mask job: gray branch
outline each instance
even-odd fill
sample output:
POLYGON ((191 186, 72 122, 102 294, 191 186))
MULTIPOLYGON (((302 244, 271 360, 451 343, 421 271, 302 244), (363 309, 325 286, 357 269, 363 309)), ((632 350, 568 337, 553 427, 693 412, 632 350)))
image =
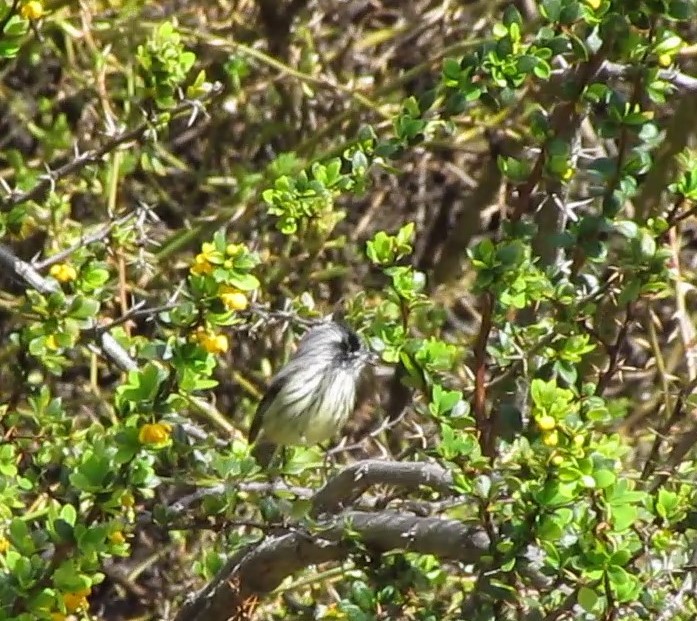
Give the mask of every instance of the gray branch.
POLYGON ((316 534, 295 532, 268 538, 256 546, 251 546, 235 554, 209 585, 183 606, 174 621, 221 621, 232 618, 240 618, 255 598, 276 589, 286 577, 311 565, 345 559, 355 547, 351 542, 349 532, 371 553, 379 554, 395 550, 404 550, 433 555, 445 560, 467 563, 478 563, 489 553, 490 541, 485 532, 477 526, 466 526, 461 521, 436 518, 423 518, 385 511, 377 514, 357 511, 348 511, 331 519, 320 522, 316 534))
MULTIPOLYGON (((396 550, 402 550, 435 555, 441 559, 473 564, 483 562, 483 557, 489 555, 490 541, 484 530, 475 525, 467 525, 457 520, 417 516, 404 512, 388 510, 373 513, 351 509, 336 515, 374 485, 385 485, 414 491, 422 487, 450 496, 454 494, 451 472, 434 463, 415 462, 407 463, 367 460, 349 466, 330 479, 311 499, 311 517, 323 516, 310 530, 305 526, 293 525, 288 532, 268 537, 235 553, 213 581, 183 605, 175 621, 217 621, 232 618, 243 618, 251 602, 278 587, 285 578, 311 565, 346 559, 359 546, 374 555, 396 550)), ((209 493, 224 492, 225 486, 188 496, 171 507, 180 511, 209 493)))
MULTIPOLYGON (((8 211, 15 206, 31 200, 37 200, 54 187, 57 181, 82 170, 89 164, 99 162, 103 157, 128 143, 141 139, 153 126, 157 122, 158 118, 148 118, 131 130, 118 132, 101 146, 75 155, 73 159, 54 169, 51 165, 47 174, 41 176, 40 180, 30 189, 24 192, 11 191, 9 196, 0 202, 0 211, 8 211)), ((185 100, 179 103, 175 108, 168 112, 168 116, 172 119, 183 116, 192 110, 196 110, 202 103, 222 93, 222 85, 216 83, 211 90, 200 100, 185 100)))
MULTIPOLYGON (((0 265, 10 272, 14 274, 30 286, 41 293, 46 295, 60 291, 60 287, 55 281, 46 279, 33 267, 13 254, 6 246, 0 245, 0 265)), ((138 369, 137 363, 119 343, 108 333, 99 334, 99 344, 105 355, 123 370, 128 371, 138 369)))
POLYGON ((453 495, 452 476, 449 471, 434 463, 412 462, 396 462, 376 460, 366 460, 351 465, 329 480, 313 497, 311 515, 316 517, 325 514, 334 513, 349 506, 370 487, 374 485, 386 485, 414 490, 422 486, 428 487, 445 495, 453 495))
MULTIPOLYGON (((697 92, 697 78, 673 69, 660 69, 657 74, 660 79, 670 83, 677 88, 683 91, 692 92, 697 92)), ((599 73, 600 77, 612 77, 625 79, 629 79, 635 76, 637 71, 644 68, 625 65, 608 61, 605 61, 601 67, 599 73)))
MULTIPOLYGON (((639 72, 643 71, 647 68, 642 65, 625 65, 605 60, 592 78, 596 80, 611 78, 626 80, 633 79, 639 72)), ((690 92, 697 92, 697 78, 674 69, 659 69, 657 74, 659 79, 668 82, 681 91, 690 92)), ((569 74, 569 70, 565 68, 553 70, 552 75, 556 77, 567 78, 569 74)))
MULTIPOLYGON (((0 243, 0 267, 5 268, 6 273, 12 274, 32 288, 45 295, 60 291, 60 287, 56 281, 45 278, 30 264, 20 259, 7 247, 0 243)), ((138 364, 110 333, 91 330, 93 338, 97 340, 101 353, 124 371, 138 370, 138 364)), ((195 439, 206 440, 210 435, 189 422, 182 425, 187 434, 195 439)), ((196 397, 192 397, 191 402, 200 408, 213 408, 208 403, 196 397)), ((226 445, 227 441, 220 439, 215 439, 218 444, 226 445)))

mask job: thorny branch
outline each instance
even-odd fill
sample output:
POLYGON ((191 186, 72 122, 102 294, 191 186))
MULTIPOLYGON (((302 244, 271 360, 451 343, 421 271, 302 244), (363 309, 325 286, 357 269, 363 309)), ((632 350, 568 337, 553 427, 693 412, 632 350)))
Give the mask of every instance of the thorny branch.
POLYGON ((475 375, 475 387, 473 399, 473 411, 480 437, 480 443, 483 455, 493 456, 493 433, 491 429, 491 422, 486 411, 486 349, 490 332, 492 328, 492 318, 494 302, 492 294, 487 292, 484 296, 481 324, 474 348, 474 355, 473 368, 475 375))
MULTIPOLYGON (((119 147, 143 137, 152 127, 156 119, 147 119, 131 130, 118 132, 109 139, 100 147, 79 153, 70 161, 54 169, 49 164, 47 174, 42 175, 38 183, 29 190, 22 192, 10 190, 7 197, 0 201, 0 211, 8 211, 15 206, 31 200, 37 200, 48 190, 52 189, 59 180, 77 172, 89 164, 97 162, 106 155, 119 147)), ((168 113, 171 119, 183 116, 187 113, 196 112, 205 101, 210 99, 222 92, 222 85, 214 84, 210 92, 206 94, 205 99, 200 101, 185 100, 168 113)))
MULTIPOLYGON (((44 278, 33 266, 17 257, 5 245, 0 245, 0 265, 36 290, 43 294, 50 294, 59 291, 60 287, 56 281, 44 278)), ((138 369, 135 361, 110 334, 104 333, 99 336, 99 344, 104 354, 125 372, 138 369)))
POLYGON ((597 395, 602 395, 607 388, 615 374, 620 363, 620 359, 621 349, 627 336, 630 327, 633 321, 634 308, 631 303, 626 306, 625 318, 618 332, 615 342, 610 347, 608 352, 609 358, 607 366, 605 370, 600 377, 597 385, 596 392, 597 395))
POLYGON ((125 224, 136 216, 136 213, 130 213, 126 215, 98 228, 97 230, 90 234, 81 236, 80 240, 71 246, 40 261, 33 261, 33 266, 36 270, 41 271, 68 258, 82 247, 95 243, 104 239, 117 227, 125 224))
MULTIPOLYGON (((0 244, 0 266, 34 289, 43 294, 51 294, 60 290, 58 283, 54 280, 45 278, 30 264, 20 259, 7 247, 0 244)), ((99 346, 99 351, 107 358, 124 371, 134 371, 138 369, 138 364, 122 346, 107 332, 101 332, 97 330, 86 330, 85 334, 92 334, 99 346)), ((182 422, 181 426, 185 433, 196 440, 205 441, 210 438, 209 434, 190 422, 182 422)), ((192 404, 201 409, 209 409, 213 406, 199 399, 193 399, 192 404)), ((214 442, 227 445, 225 440, 214 438, 214 442)))
MULTIPOLYGON (((250 600, 273 590, 288 576, 310 565, 347 558, 354 548, 349 533, 364 547, 376 553, 398 550, 409 550, 467 563, 481 563, 491 547, 489 538, 481 528, 464 524, 461 520, 414 516, 405 512, 381 511, 376 513, 354 510, 341 511, 373 485, 399 486, 413 491, 423 486, 447 495, 452 494, 450 473, 434 463, 405 463, 370 460, 351 465, 331 479, 310 499, 313 515, 323 514, 322 519, 311 528, 295 524, 289 532, 271 536, 236 553, 208 586, 185 604, 176 617, 176 621, 214 621, 236 617, 250 600)), ((184 506, 180 500, 177 507, 180 513, 184 506)))

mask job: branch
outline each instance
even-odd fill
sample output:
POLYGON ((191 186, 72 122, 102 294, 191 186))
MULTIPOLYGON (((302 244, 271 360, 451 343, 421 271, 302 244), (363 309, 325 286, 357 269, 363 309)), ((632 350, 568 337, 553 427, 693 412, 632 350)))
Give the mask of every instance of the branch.
POLYGON ((182 607, 174 621, 218 621, 247 618, 250 602, 278 587, 286 577, 308 566, 345 559, 355 547, 348 538, 347 530, 370 551, 377 554, 395 550, 407 550, 423 554, 432 554, 442 559, 476 564, 489 552, 490 540, 481 528, 465 526, 461 521, 436 518, 422 518, 386 511, 378 514, 356 511, 348 511, 332 519, 318 523, 318 534, 295 532, 269 538, 258 545, 243 549, 233 556, 210 584, 182 607))
MULTIPOLYGON (((355 500, 372 485, 392 485, 414 490, 422 486, 453 496, 451 473, 437 464, 421 462, 405 463, 367 460, 347 467, 332 478, 310 498, 311 516, 324 515, 310 530, 305 524, 285 524, 286 532, 269 536, 236 552, 210 584, 183 604, 174 621, 247 621, 258 599, 276 589, 287 577, 312 565, 343 560, 356 551, 380 554, 398 550, 434 555, 440 559, 468 564, 480 564, 479 570, 488 569, 491 562, 491 537, 479 526, 458 520, 417 516, 404 511, 388 510, 373 512, 351 509, 333 516, 327 514, 341 509, 355 500)), ((223 493, 230 486, 218 485, 183 497, 167 509, 180 516, 192 505, 210 494, 223 493)), ((540 573, 534 561, 520 558, 516 569, 536 587, 551 588, 552 579, 540 573)), ((271 494, 277 489, 288 490, 306 499, 310 490, 271 483, 238 483, 234 488, 271 494)))
MULTIPOLYGON (((46 295, 60 291, 60 287, 55 281, 46 279, 31 265, 15 256, 10 249, 0 244, 0 265, 14 274, 30 286, 41 293, 46 295)), ((108 333, 99 334, 99 344, 105 356, 111 360, 124 371, 129 371, 138 369, 137 364, 124 348, 108 333)))
POLYGON ((485 292, 483 299, 482 319, 473 352, 474 356, 473 369, 475 376, 475 387, 472 406, 479 435, 479 441, 483 454, 489 457, 493 457, 494 447, 493 443, 495 439, 490 428, 491 424, 486 409, 486 350, 492 327, 492 317, 495 302, 490 292, 485 292))
MULTIPOLYGON (((605 61, 598 71, 597 77, 604 78, 612 78, 633 79, 637 74, 646 68, 642 66, 623 65, 609 61, 605 61)), ((670 83, 677 88, 689 92, 697 92, 697 78, 680 72, 674 69, 659 69, 658 76, 660 79, 670 83)))
POLYGON ((621 348, 627 336, 630 326, 633 322, 634 308, 633 303, 628 303, 626 309, 625 318, 619 330, 614 344, 610 347, 608 364, 606 370, 600 375, 596 389, 596 395, 601 396, 609 385, 617 370, 620 364, 620 356, 621 348))
MULTIPOLYGON (((605 79, 612 78, 627 80, 632 80, 639 74, 648 68, 644 65, 625 65, 605 60, 594 74, 593 79, 601 81, 605 79)), ((697 78, 674 69, 659 69, 657 74, 660 79, 670 83, 678 89, 689 92, 697 92, 697 78)), ((568 68, 561 68, 552 71, 552 77, 564 79, 568 77, 570 72, 568 68)))
POLYGON ((657 621, 667 621, 676 617, 679 610, 686 605, 685 599, 686 595, 693 593, 695 583, 697 582, 697 546, 693 545, 693 549, 689 561, 685 566, 686 570, 682 585, 680 587, 673 597, 667 601, 665 606, 657 621))
MULTIPOLYGON (((0 266, 11 273, 34 289, 45 295, 60 291, 60 287, 56 281, 46 279, 30 264, 20 259, 7 247, 0 243, 0 266)), ((138 370, 138 364, 120 344, 109 333, 92 330, 87 330, 83 334, 91 334, 98 343, 101 353, 125 372, 138 370)), ((209 439, 209 434, 187 421, 181 426, 188 435, 194 439, 203 440, 209 439)), ((196 397, 191 397, 190 401, 197 409, 222 416, 213 406, 196 397)), ((226 445, 227 441, 216 438, 215 443, 226 445)), ((237 430, 230 429, 231 435, 237 430)))
MULTIPOLYGON (((45 192, 53 187, 57 181, 80 170, 89 164, 98 161, 107 154, 124 144, 141 138, 156 123, 157 119, 147 119, 132 130, 118 133, 99 148, 86 151, 76 155, 74 159, 58 167, 54 170, 49 166, 49 172, 41 177, 38 183, 29 190, 22 192, 10 191, 9 195, 4 201, 0 201, 0 211, 8 211, 15 206, 30 200, 38 199, 45 192)), ((170 120, 182 116, 193 109, 194 115, 203 102, 222 92, 222 86, 216 83, 203 100, 185 100, 167 113, 170 120)))
POLYGON ((64 260, 83 247, 100 241, 107 237, 115 227, 123 225, 136 216, 136 213, 129 213, 122 217, 114 220, 100 227, 96 230, 88 235, 82 234, 79 241, 67 248, 40 261, 33 261, 34 268, 40 271, 64 260))
POLYGON ((329 480, 313 497, 311 513, 313 517, 336 512, 350 505, 370 487, 374 485, 385 485, 402 487, 413 490, 422 486, 426 486, 445 495, 450 495, 454 493, 452 488, 453 480, 450 472, 436 464, 417 462, 396 462, 376 460, 366 460, 351 465, 329 480))
MULTIPOLYGON (((599 68, 603 66, 604 49, 601 47, 588 61, 570 69, 565 68, 561 70, 563 80, 571 80, 575 86, 573 96, 557 105, 551 114, 550 121, 550 126, 554 136, 566 140, 570 143, 581 123, 581 116, 576 110, 576 104, 581 97, 587 85, 597 76, 599 68)), ((510 219, 516 222, 531 211, 534 191, 538 184, 542 179, 548 155, 545 148, 542 148, 525 183, 519 187, 518 194, 510 219)))

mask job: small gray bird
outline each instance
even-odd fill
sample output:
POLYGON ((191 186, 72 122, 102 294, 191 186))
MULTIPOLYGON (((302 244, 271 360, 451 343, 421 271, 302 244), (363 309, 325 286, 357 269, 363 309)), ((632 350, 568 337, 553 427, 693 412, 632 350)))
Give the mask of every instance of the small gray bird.
POLYGON ((257 409, 249 433, 249 441, 255 443, 252 453, 262 468, 266 468, 273 458, 279 445, 315 445, 330 439, 341 430, 354 410, 359 379, 366 365, 375 361, 376 357, 365 345, 357 334, 345 324, 332 320, 313 327, 302 337, 296 351, 285 366, 275 375, 257 409))

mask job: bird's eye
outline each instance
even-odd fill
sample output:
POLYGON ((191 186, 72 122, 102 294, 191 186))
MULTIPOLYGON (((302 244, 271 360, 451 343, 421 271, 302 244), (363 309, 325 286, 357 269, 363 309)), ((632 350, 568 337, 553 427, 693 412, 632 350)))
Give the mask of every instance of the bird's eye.
POLYGON ((345 345, 348 353, 353 353, 359 351, 361 344, 358 336, 354 332, 350 331, 346 336, 345 345))

